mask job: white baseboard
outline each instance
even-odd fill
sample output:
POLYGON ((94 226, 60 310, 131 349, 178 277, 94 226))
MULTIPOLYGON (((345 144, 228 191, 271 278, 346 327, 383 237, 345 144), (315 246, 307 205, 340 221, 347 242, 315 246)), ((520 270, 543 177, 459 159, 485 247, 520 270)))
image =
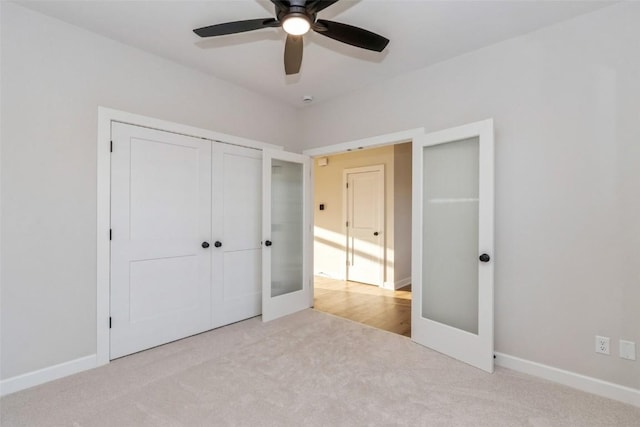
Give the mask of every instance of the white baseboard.
POLYGON ((35 386, 96 367, 97 365, 97 359, 95 353, 94 355, 87 356, 59 364, 20 375, 0 381, 0 396, 2 396, 35 386))
POLYGON ((580 390, 640 407, 640 390, 624 386, 553 367, 501 353, 495 353, 496 357, 495 361, 496 365, 565 385, 580 390))
POLYGON ((397 290, 410 284, 411 284, 411 277, 407 277, 407 278, 402 279, 395 282, 384 282, 383 284, 383 288, 386 289, 393 290, 397 290))
POLYGON ((346 280, 343 274, 336 274, 324 272, 321 271, 319 272, 314 273, 314 276, 323 277, 335 280, 340 280, 342 281, 346 280))

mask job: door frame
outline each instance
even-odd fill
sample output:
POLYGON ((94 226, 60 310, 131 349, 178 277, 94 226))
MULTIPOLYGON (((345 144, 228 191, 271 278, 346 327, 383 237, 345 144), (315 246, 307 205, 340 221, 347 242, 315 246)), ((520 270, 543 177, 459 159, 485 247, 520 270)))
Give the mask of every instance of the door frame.
MULTIPOLYGON (((343 178, 342 187, 343 191, 342 230, 343 234, 346 238, 345 249, 345 253, 346 261, 348 261, 348 256, 349 240, 348 236, 349 227, 347 226, 348 216, 348 192, 347 183, 349 174, 363 173, 368 172, 381 172, 381 182, 377 183, 381 186, 382 198, 382 222, 381 226, 382 238, 382 244, 379 249, 379 267, 380 271, 377 286, 384 289, 385 276, 386 274, 386 241, 386 211, 385 182, 386 180, 384 164, 378 164, 363 167, 349 168, 343 170, 343 178)), ((348 262, 345 262, 345 279, 349 281, 349 271, 348 262)))
POLYGON ((109 329, 110 297, 110 240, 109 236, 111 208, 111 158, 110 154, 111 138, 111 122, 118 122, 143 127, 219 142, 259 149, 284 150, 283 146, 276 145, 199 128, 127 112, 99 106, 98 111, 97 138, 97 186, 96 251, 96 367, 110 363, 109 349, 110 345, 109 329))
MULTIPOLYGON (((394 145, 407 142, 412 142, 428 133, 423 128, 417 128, 399 132, 381 135, 373 137, 342 143, 332 145, 303 151, 303 153, 313 158, 317 157, 343 153, 366 148, 375 148, 390 145, 394 145)), ((473 127, 481 123, 490 123, 493 127, 493 119, 489 118, 464 125, 462 127, 466 126, 473 127)), ((412 258, 412 281, 414 276, 413 271, 415 267, 412 258)), ((447 132, 447 129, 456 128, 451 126, 446 129, 439 132, 447 132)), ((412 251, 413 253, 414 242, 412 242, 412 251)), ((312 173, 312 186, 314 177, 312 173)), ((416 184, 412 181, 412 187, 416 184)), ((428 132, 435 133, 439 131, 428 132)), ((492 309, 495 310, 495 304, 492 309)))
MULTIPOLYGON (((425 134, 425 129, 421 127, 362 139, 350 141, 322 147, 305 150, 302 152, 313 159, 317 157, 339 154, 365 149, 374 148, 411 142, 416 138, 425 134)), ((315 168, 311 167, 311 202, 313 204, 315 187, 315 168)), ((314 298, 314 288, 312 285, 310 296, 310 305, 313 306, 314 298)), ((311 235, 312 242, 314 241, 313 228, 316 220, 312 216, 311 223, 312 230, 311 235)), ((311 269, 312 275, 315 271, 312 257, 311 264, 311 269)), ((343 216, 343 228, 346 220, 343 216)), ((345 266, 345 277, 346 279, 346 264, 345 266)), ((313 243, 311 251, 313 253, 313 243)))

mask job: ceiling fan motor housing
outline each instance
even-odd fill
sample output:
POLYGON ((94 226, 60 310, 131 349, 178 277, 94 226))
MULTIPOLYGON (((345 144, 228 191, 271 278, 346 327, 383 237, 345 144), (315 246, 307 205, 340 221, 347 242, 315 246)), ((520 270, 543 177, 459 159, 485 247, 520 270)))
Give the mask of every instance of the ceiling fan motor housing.
POLYGON ((316 14, 309 14, 304 6, 292 6, 285 10, 280 10, 277 14, 277 18, 279 22, 284 22, 287 18, 298 17, 307 20, 310 24, 314 23, 316 18, 316 14))

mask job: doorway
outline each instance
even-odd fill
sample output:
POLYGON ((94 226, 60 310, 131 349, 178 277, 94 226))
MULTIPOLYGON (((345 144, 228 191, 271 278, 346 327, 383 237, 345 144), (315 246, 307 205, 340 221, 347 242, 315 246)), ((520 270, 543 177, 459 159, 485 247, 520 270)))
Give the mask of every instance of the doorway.
POLYGON ((314 185, 314 308, 342 317, 406 336, 411 336, 411 142, 405 141, 398 144, 343 152, 313 159, 314 185))

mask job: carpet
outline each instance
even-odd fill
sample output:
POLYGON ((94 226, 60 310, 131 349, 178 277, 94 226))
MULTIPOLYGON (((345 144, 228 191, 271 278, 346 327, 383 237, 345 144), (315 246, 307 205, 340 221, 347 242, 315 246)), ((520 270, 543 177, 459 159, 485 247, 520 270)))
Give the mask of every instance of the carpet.
POLYGON ((349 426, 385 425, 443 426, 640 426, 640 409, 499 367, 494 374, 488 374, 416 344, 407 338, 309 309, 265 324, 254 318, 113 361, 108 365, 3 397, 0 401, 0 423, 3 427, 16 426, 349 426))

